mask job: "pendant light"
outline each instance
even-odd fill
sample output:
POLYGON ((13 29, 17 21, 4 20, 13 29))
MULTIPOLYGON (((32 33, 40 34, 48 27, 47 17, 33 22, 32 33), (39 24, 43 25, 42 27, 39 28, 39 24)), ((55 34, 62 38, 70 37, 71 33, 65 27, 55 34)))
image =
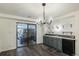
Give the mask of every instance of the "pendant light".
MULTIPOLYGON (((46 19, 45 9, 46 3, 42 3, 43 9, 43 21, 41 21, 41 24, 51 24, 52 22, 52 20, 49 21, 49 23, 46 19)), ((49 19, 48 18, 48 20, 49 20, 49 19)))
MULTIPOLYGON (((50 19, 51 18, 47 19, 50 21, 47 21, 46 16, 46 10, 45 12, 46 3, 42 3, 43 11, 43 20, 40 20, 40 24, 51 24, 53 19, 54 18, 50 19)), ((39 24, 39 23, 38 22, 38 24, 39 24)))

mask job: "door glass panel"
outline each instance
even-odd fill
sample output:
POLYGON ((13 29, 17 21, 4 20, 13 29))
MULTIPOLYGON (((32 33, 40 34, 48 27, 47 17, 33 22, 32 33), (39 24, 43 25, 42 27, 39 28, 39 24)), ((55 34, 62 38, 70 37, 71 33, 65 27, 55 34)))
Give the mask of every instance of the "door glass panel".
POLYGON ((25 46, 34 45, 36 42, 36 25, 29 24, 23 23, 17 23, 17 29, 16 27, 17 31, 17 47, 21 47, 25 46))
POLYGON ((18 47, 25 46, 26 46, 27 33, 27 24, 23 24, 17 23, 17 40, 18 42, 17 43, 18 47))
POLYGON ((31 44, 35 44, 36 40, 36 26, 31 24, 28 25, 29 33, 29 37, 31 44))

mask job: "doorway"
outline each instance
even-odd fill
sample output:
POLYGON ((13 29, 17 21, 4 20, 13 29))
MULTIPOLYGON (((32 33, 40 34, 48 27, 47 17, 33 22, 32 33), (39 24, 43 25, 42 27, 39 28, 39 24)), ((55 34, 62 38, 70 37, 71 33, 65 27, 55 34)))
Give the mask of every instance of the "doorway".
POLYGON ((17 46, 18 47, 31 46, 35 44, 36 44, 36 24, 32 24, 24 23, 16 23, 16 34, 17 40, 16 38, 17 46))

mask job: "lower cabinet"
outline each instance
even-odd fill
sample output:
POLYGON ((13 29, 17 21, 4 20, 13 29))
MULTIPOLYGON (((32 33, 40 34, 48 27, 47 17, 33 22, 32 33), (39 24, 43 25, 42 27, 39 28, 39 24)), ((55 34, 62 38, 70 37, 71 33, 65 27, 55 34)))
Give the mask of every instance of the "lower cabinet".
POLYGON ((73 55, 75 55, 75 40, 71 40, 63 39, 62 42, 62 48, 64 49, 62 49, 64 53, 65 53, 72 56, 73 55))
POLYGON ((61 38, 57 38, 57 49, 60 51, 62 51, 62 39, 61 38))
POLYGON ((44 36, 43 38, 43 42, 44 44, 54 48, 65 53, 69 55, 75 55, 75 40, 70 40, 64 39, 53 37, 48 37, 44 36))
POLYGON ((50 42, 49 37, 45 37, 44 35, 43 40, 43 44, 48 45, 49 45, 49 40, 50 42))
POLYGON ((53 37, 48 37, 44 36, 43 38, 43 42, 44 44, 54 48, 60 51, 62 51, 62 39, 57 38, 53 37))
POLYGON ((52 38, 47 39, 49 40, 49 44, 47 44, 51 47, 53 47, 53 42, 52 38), (51 41, 52 41, 52 42, 51 43, 51 41))
POLYGON ((57 49, 57 38, 54 38, 53 41, 53 47, 57 49))

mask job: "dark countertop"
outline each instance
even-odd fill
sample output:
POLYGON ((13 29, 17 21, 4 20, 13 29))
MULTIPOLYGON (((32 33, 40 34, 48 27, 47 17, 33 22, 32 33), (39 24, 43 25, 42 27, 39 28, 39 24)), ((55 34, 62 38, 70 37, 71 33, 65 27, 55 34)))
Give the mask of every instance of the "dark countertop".
POLYGON ((67 35, 55 34, 45 34, 45 37, 47 35, 48 36, 52 36, 63 37, 68 38, 75 39, 75 36, 73 35, 67 35))

